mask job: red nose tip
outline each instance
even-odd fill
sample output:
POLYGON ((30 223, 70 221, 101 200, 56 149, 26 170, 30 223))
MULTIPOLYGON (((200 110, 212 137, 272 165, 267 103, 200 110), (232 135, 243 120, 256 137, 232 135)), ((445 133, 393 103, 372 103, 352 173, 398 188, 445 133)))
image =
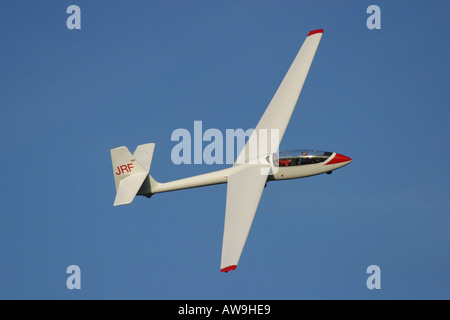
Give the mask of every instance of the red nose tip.
POLYGON ((352 161, 352 159, 344 155, 336 153, 335 157, 328 162, 327 165, 332 164, 336 164, 346 162, 352 161))

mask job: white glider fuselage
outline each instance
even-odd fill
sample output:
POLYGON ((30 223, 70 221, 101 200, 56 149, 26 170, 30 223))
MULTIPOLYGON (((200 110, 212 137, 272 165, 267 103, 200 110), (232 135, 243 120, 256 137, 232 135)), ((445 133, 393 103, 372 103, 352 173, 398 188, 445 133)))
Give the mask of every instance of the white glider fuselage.
MULTIPOLYGON (((305 155, 294 155, 289 150, 290 155, 283 156, 275 160, 275 166, 272 161, 271 165, 276 167, 272 174, 268 175, 267 181, 275 181, 302 178, 331 172, 344 166, 351 163, 351 159, 343 155, 337 153, 323 152, 318 152, 321 154, 328 154, 327 156, 317 155, 318 151, 302 151, 305 155)), ((229 177, 239 172, 248 166, 252 166, 252 164, 241 164, 225 169, 181 179, 163 183, 155 181, 150 175, 137 194, 149 197, 153 194, 205 186, 227 183, 229 177)), ((288 152, 280 152, 281 156, 288 152)))

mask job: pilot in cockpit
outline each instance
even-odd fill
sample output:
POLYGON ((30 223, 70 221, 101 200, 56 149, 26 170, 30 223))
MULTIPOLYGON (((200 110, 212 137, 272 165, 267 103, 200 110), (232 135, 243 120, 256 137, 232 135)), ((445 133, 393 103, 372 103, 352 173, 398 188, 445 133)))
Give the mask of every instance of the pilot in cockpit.
POLYGON ((310 163, 308 158, 307 157, 307 153, 306 151, 302 151, 302 156, 300 160, 300 164, 308 164, 310 163))

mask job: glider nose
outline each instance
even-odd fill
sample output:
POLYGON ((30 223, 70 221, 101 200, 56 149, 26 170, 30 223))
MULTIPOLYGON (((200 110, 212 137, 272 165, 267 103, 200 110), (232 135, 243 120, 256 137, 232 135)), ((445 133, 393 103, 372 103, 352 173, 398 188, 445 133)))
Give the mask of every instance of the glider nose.
POLYGON ((326 164, 326 165, 335 164, 345 163, 348 164, 352 161, 352 159, 344 155, 337 153, 336 153, 334 157, 327 163, 326 164))
POLYGON ((335 163, 351 162, 352 160, 352 159, 344 155, 336 153, 335 158, 333 160, 337 161, 335 163))

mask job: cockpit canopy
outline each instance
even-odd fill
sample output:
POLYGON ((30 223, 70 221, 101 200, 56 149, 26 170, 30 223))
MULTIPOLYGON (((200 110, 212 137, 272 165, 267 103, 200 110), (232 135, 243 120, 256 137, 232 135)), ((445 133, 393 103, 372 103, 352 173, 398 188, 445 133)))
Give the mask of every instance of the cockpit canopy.
POLYGON ((334 153, 328 152, 312 150, 291 150, 289 151, 280 151, 279 153, 278 162, 280 167, 304 165, 320 163, 325 161, 334 153))

